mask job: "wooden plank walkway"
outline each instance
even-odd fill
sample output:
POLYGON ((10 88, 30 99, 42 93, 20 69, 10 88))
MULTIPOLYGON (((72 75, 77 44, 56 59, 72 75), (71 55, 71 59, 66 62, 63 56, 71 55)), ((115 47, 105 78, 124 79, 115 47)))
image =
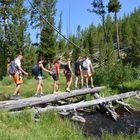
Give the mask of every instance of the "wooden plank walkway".
POLYGON ((106 88, 103 85, 103 87, 101 87, 87 88, 76 90, 74 90, 69 93, 68 92, 64 92, 57 94, 50 94, 45 96, 39 97, 32 97, 18 100, 14 100, 2 101, 0 103, 0 109, 9 109, 7 110, 17 109, 21 108, 28 107, 40 104, 47 103, 60 100, 63 99, 64 99, 77 96, 83 95, 91 93, 97 93, 101 91, 101 90, 106 88))

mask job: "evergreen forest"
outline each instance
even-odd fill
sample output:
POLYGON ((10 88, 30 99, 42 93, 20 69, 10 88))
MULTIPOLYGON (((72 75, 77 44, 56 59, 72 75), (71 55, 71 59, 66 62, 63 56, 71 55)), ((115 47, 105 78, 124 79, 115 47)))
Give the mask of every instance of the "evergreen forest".
MULTIPOLYGON (((24 56, 22 63, 24 70, 28 72, 29 76, 23 76, 24 82, 21 92, 21 95, 25 98, 34 96, 36 85, 35 80, 32 74, 32 67, 37 63, 37 59, 40 55, 45 57, 45 68, 49 69, 49 64, 54 62, 55 58, 59 56, 63 58, 70 58, 73 72, 74 72, 74 63, 80 55, 82 57, 88 56, 92 63, 94 68, 93 81, 93 86, 104 86, 107 88, 100 94, 104 97, 131 91, 136 90, 140 91, 140 7, 134 8, 132 12, 119 17, 118 14, 122 8, 122 3, 118 0, 109 0, 106 5, 103 0, 91 0, 86 3, 90 3, 85 12, 90 13, 92 19, 94 14, 100 18, 100 22, 97 26, 92 22, 87 28, 81 29, 80 23, 76 28, 76 34, 63 35, 62 31, 63 27, 63 12, 59 12, 59 21, 56 25, 56 15, 58 11, 56 7, 58 0, 0 0, 0 101, 8 100, 15 88, 14 82, 7 72, 7 65, 10 61, 14 60, 18 52, 22 52, 24 56), (30 29, 28 28, 39 31, 36 35, 36 42, 32 42, 30 29)), ((44 113, 40 116, 40 121, 35 123, 33 118, 33 114, 25 111, 20 114, 14 115, 9 114, 9 112, 4 110, 0 110, 0 140, 40 140, 38 139, 47 140, 70 140, 101 139, 106 140, 110 139, 123 140, 139 140, 139 134, 130 134, 132 135, 121 133, 117 135, 106 132, 100 137, 95 138, 83 135, 82 130, 66 118, 61 118, 56 112, 44 113)), ((52 89, 53 81, 51 76, 44 72, 44 94, 52 94, 52 89)), ((140 107, 140 102, 134 97, 124 101, 130 103, 139 113, 140 107)), ((65 91, 65 78, 62 71, 60 74, 60 91, 65 91)), ((73 74, 73 81, 71 89, 74 90, 74 84, 75 78, 73 74)), ((86 100, 93 98, 94 97, 88 96, 82 97, 86 100)))

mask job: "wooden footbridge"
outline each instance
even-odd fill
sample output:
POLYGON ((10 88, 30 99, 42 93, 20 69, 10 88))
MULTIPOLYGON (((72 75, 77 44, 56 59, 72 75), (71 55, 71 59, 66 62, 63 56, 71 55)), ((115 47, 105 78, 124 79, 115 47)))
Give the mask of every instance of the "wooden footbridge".
POLYGON ((116 120, 117 120, 118 116, 112 104, 112 102, 117 102, 115 103, 119 104, 124 107, 128 110, 130 109, 130 106, 121 101, 123 100, 123 99, 134 96, 138 96, 140 92, 138 91, 133 91, 107 97, 104 98, 102 97, 98 94, 101 90, 105 89, 105 87, 96 87, 92 88, 88 88, 76 90, 71 91, 70 93, 66 92, 64 92, 56 94, 51 94, 39 97, 33 97, 16 100, 12 100, 2 101, 0 103, 0 109, 15 110, 17 111, 17 109, 21 111, 21 109, 28 107, 31 107, 31 111, 33 111, 37 113, 45 112, 47 111, 54 110, 60 112, 64 111, 62 112, 76 111, 77 109, 84 108, 91 106, 97 106, 99 110, 100 109, 105 111, 107 115, 109 114, 110 116, 116 120), (78 96, 85 95, 87 94, 90 94, 94 96, 96 99, 88 101, 81 101, 77 103, 73 103, 62 105, 56 105, 54 107, 51 103, 51 106, 50 103, 57 102, 61 100, 78 96), (44 108, 38 107, 37 106, 42 104, 46 104, 44 108))

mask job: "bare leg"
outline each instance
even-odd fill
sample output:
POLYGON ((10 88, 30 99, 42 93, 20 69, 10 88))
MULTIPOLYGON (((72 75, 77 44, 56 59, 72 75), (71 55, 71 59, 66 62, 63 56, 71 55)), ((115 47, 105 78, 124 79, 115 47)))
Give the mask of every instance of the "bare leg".
POLYGON ((53 85, 54 92, 57 92, 59 88, 58 85, 58 81, 54 81, 54 87, 53 85))
POLYGON ((75 83, 75 88, 77 88, 78 84, 78 76, 76 76, 75 83))
POLYGON ((16 88, 13 94, 14 96, 18 95, 19 92, 21 87, 21 84, 18 84, 16 87, 16 88))
POLYGON ((83 88, 83 76, 80 77, 81 81, 81 85, 83 88))
POLYGON ((67 88, 70 88, 72 81, 72 76, 71 78, 67 80, 67 88))
POLYGON ((86 86, 88 89, 88 75, 86 78, 86 86))
POLYGON ((41 80, 38 80, 37 83, 37 88, 36 93, 37 95, 40 91, 41 87, 41 80))
POLYGON ((90 79, 91 85, 91 89, 93 86, 93 79, 91 75, 90 79))
POLYGON ((40 93, 43 94, 43 88, 44 84, 42 79, 41 82, 40 93))

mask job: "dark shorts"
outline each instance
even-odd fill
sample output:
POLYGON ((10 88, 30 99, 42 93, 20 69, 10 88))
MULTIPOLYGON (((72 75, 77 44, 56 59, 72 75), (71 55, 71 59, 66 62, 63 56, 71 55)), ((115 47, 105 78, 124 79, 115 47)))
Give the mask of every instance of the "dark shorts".
POLYGON ((80 71, 76 70, 78 71, 75 71, 75 76, 80 76, 80 71))
POLYGON ((67 73, 65 75, 67 79, 70 79, 72 76, 71 72, 67 73))
POLYGON ((53 74, 52 77, 54 81, 58 81, 59 79, 59 78, 58 74, 53 74))

